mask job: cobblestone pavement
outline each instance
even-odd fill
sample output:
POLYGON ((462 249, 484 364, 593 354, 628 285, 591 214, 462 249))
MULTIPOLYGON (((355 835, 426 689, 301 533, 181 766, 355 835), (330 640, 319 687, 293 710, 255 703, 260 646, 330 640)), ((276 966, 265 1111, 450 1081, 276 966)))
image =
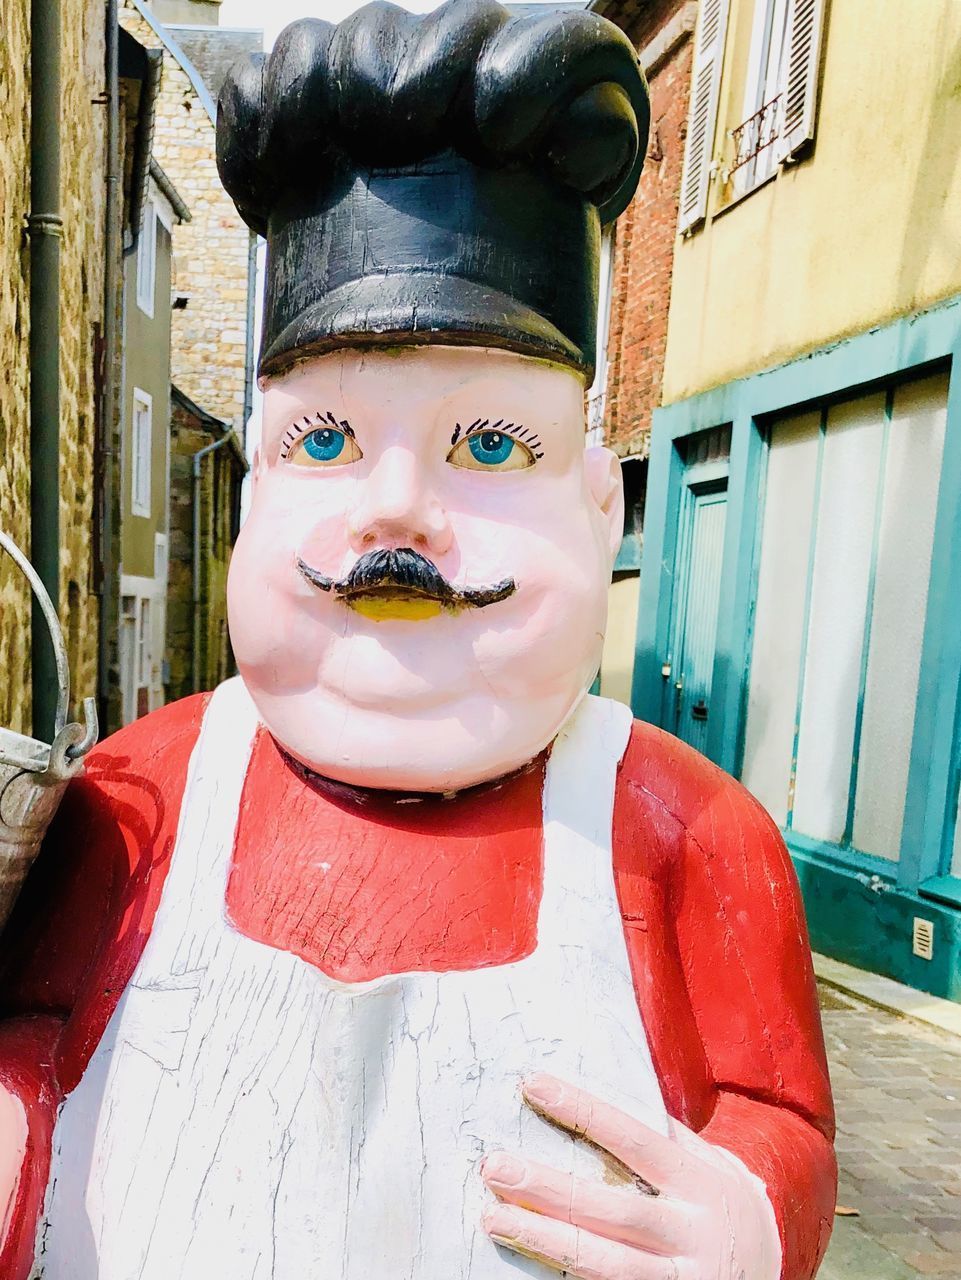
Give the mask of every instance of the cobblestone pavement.
POLYGON ((831 1246, 817 1280, 906 1280, 910 1277, 931 1276, 961 1280, 961 1038, 883 1011, 846 994, 821 986, 822 1014, 838 1117, 839 1205, 858 1211, 858 1216, 837 1216, 831 1246))

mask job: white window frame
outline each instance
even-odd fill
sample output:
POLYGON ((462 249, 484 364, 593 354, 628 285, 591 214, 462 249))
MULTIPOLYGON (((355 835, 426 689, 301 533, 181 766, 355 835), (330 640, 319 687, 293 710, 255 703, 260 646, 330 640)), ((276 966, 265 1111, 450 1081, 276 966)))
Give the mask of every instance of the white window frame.
POLYGON ((153 423, 152 418, 152 396, 139 388, 134 388, 131 430, 131 514, 149 518, 151 514, 153 423))
POLYGON ((148 200, 145 205, 142 226, 137 247, 137 269, 136 290, 138 307, 149 317, 153 318, 155 310, 155 303, 157 268, 157 210, 153 200, 148 200))
MULTIPOLYGON (((763 124, 767 135, 779 133, 783 104, 786 49, 790 36, 788 27, 790 0, 755 0, 751 46, 742 109, 742 121, 748 121, 764 106, 780 96, 772 119, 766 114, 763 124)), ((780 155, 777 141, 772 141, 733 173, 735 195, 743 195, 768 179, 777 171, 780 155)))
POLYGON ((785 165, 804 154, 816 133, 821 53, 825 22, 825 0, 754 0, 752 39, 742 109, 742 124, 731 131, 734 200, 748 194, 771 178, 785 165), (751 159, 737 165, 738 131, 745 131, 749 146, 770 139, 751 159))
MULTIPOLYGON (((123 724, 129 724, 143 709, 151 711, 164 704, 163 684, 166 610, 166 579, 120 574, 120 681, 123 724)), ((166 561, 166 535, 156 535, 156 548, 163 541, 164 551, 155 553, 155 559, 166 561)))
POLYGON ((138 647, 136 659, 137 679, 138 688, 149 688, 152 679, 151 610, 151 599, 148 595, 138 598, 137 639, 138 647))

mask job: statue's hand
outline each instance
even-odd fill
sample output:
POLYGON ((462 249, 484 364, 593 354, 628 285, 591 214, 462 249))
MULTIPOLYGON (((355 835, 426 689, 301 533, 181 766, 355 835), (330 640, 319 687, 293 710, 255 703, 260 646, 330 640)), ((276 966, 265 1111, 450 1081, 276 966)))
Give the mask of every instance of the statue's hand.
POLYGON ((10 1223, 23 1164, 28 1134, 26 1113, 20 1099, 0 1085, 0 1249, 2 1249, 10 1223))
POLYGON ((781 1248, 773 1210, 761 1184, 735 1157, 674 1121, 672 1137, 665 1137, 629 1115, 554 1077, 539 1073, 524 1084, 525 1102, 550 1120, 609 1153, 625 1168, 621 1186, 577 1178, 515 1155, 497 1151, 486 1158, 481 1173, 498 1200, 485 1215, 485 1229, 496 1242, 582 1280, 775 1280, 780 1274, 781 1248))

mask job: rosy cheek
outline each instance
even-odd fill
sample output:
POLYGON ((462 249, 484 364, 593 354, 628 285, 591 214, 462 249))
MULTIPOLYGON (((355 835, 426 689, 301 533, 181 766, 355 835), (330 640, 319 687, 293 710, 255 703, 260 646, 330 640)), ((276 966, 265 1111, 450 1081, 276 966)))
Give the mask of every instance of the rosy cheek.
POLYGON ((348 548, 348 528, 347 523, 351 486, 340 480, 314 475, 292 475, 282 470, 282 463, 266 477, 255 497, 249 520, 276 563, 285 569, 297 555, 326 572, 338 574, 348 548))
POLYGON ((331 576, 339 576, 348 570, 351 558, 346 519, 343 514, 325 511, 316 516, 303 531, 295 550, 297 555, 313 567, 331 576))

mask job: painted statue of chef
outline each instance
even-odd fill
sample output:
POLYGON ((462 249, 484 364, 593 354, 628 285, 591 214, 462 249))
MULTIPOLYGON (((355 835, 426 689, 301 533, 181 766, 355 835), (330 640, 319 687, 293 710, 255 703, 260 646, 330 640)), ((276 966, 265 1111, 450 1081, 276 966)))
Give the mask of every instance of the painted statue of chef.
POLYGON ((586 692, 598 667, 611 567, 623 525, 617 459, 585 444, 584 395, 594 364, 599 235, 632 197, 646 146, 648 97, 631 45, 614 26, 586 11, 513 16, 492 0, 454 0, 423 19, 374 3, 338 26, 308 19, 289 26, 271 55, 236 70, 223 93, 218 131, 221 175, 245 219, 269 244, 261 373, 265 418, 250 512, 231 564, 228 613, 240 677, 147 716, 103 743, 69 792, 6 937, 0 1031, 0 1276, 13 1280, 493 1280, 566 1274, 590 1280, 808 1280, 824 1252, 834 1207, 832 1110, 803 917, 788 857, 771 821, 738 785, 686 746, 586 692))

